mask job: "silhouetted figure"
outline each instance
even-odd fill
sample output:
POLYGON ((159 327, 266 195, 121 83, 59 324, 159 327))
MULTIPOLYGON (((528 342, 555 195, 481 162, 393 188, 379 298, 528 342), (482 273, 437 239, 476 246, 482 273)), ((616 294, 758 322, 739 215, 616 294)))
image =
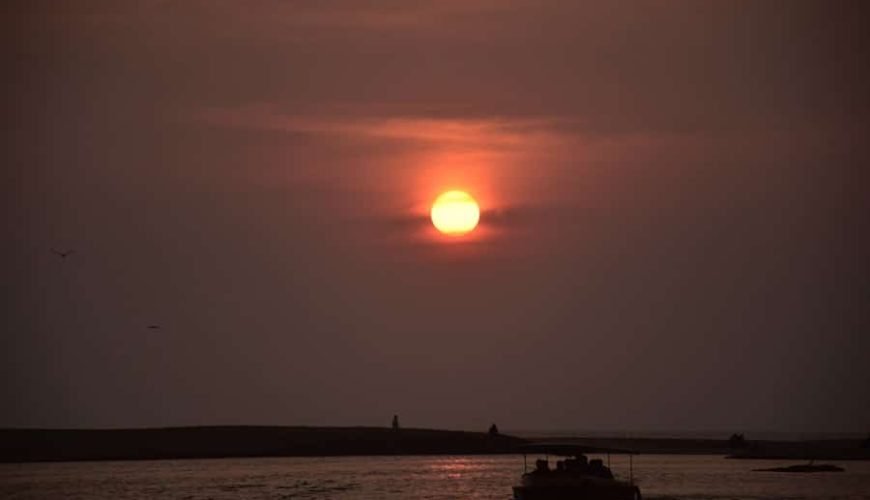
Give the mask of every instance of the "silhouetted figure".
POLYGON ((548 461, 544 459, 537 459, 535 463, 535 471, 533 472, 540 473, 546 473, 550 472, 548 461))
POLYGON ((398 416, 396 415, 394 415, 392 421, 392 429, 397 431, 400 428, 398 416))
POLYGON ((498 428, 494 422, 490 427, 488 432, 490 436, 495 436, 499 435, 499 431, 498 428))
POLYGON ((733 449, 744 448, 746 445, 744 434, 739 434, 733 433, 729 439, 729 447, 733 449))
POLYGON ((58 256, 62 259, 66 259, 69 256, 76 252, 72 250, 61 251, 54 248, 51 248, 52 253, 53 253, 58 256))
POLYGON ((570 458, 565 460, 565 464, 566 470, 577 473, 582 474, 586 474, 588 470, 588 458, 584 455, 579 455, 574 458, 570 458))
POLYGON ((603 465, 603 461, 600 459, 594 459, 589 461, 588 472, 591 475, 607 479, 613 479, 612 471, 603 465))

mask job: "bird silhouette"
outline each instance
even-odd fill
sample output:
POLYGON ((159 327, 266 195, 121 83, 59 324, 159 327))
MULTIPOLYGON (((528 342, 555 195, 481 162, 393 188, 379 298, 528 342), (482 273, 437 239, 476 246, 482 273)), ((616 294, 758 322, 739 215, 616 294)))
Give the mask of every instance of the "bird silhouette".
POLYGON ((54 248, 51 248, 52 253, 53 253, 58 256, 62 259, 64 259, 76 252, 72 250, 61 251, 54 248))
POLYGON ((147 328, 153 330, 160 329, 160 326, 158 325, 148 325, 147 328))

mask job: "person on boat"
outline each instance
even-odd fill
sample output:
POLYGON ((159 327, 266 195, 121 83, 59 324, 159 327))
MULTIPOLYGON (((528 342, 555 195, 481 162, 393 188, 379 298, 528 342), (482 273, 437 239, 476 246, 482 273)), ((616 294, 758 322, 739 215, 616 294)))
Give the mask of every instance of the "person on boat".
POLYGON ((576 473, 583 474, 587 473, 588 463, 588 458, 584 455, 577 455, 576 457, 567 459, 565 461, 565 466, 566 470, 572 472, 576 473))
POLYGON ((613 475, 611 471, 607 467, 603 465, 603 461, 600 459, 594 459, 589 462, 589 474, 594 476, 603 478, 608 479, 613 479, 613 475))
POLYGON ((548 461, 544 459, 539 459, 535 462, 536 467, 534 472, 539 473, 549 473, 550 471, 548 461))

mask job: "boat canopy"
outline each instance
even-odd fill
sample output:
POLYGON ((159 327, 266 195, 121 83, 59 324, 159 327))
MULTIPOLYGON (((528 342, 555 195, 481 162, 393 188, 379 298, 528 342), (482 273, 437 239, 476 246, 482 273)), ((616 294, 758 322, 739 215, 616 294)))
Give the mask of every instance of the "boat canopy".
POLYGON ((519 451, 524 454, 546 454, 558 456, 575 456, 587 454, 622 454, 635 455, 640 453, 635 450, 628 449, 586 445, 581 443, 563 442, 542 442, 540 443, 531 443, 519 447, 519 451))

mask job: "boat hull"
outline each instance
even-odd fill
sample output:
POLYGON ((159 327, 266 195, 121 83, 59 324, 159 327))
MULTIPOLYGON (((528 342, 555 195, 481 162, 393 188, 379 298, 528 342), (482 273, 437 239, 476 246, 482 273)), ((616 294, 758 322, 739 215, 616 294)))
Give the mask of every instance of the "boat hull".
POLYGON ((589 485, 587 486, 517 486, 513 487, 514 500, 640 500, 641 496, 638 488, 634 486, 620 486, 608 487, 597 485, 589 485))

